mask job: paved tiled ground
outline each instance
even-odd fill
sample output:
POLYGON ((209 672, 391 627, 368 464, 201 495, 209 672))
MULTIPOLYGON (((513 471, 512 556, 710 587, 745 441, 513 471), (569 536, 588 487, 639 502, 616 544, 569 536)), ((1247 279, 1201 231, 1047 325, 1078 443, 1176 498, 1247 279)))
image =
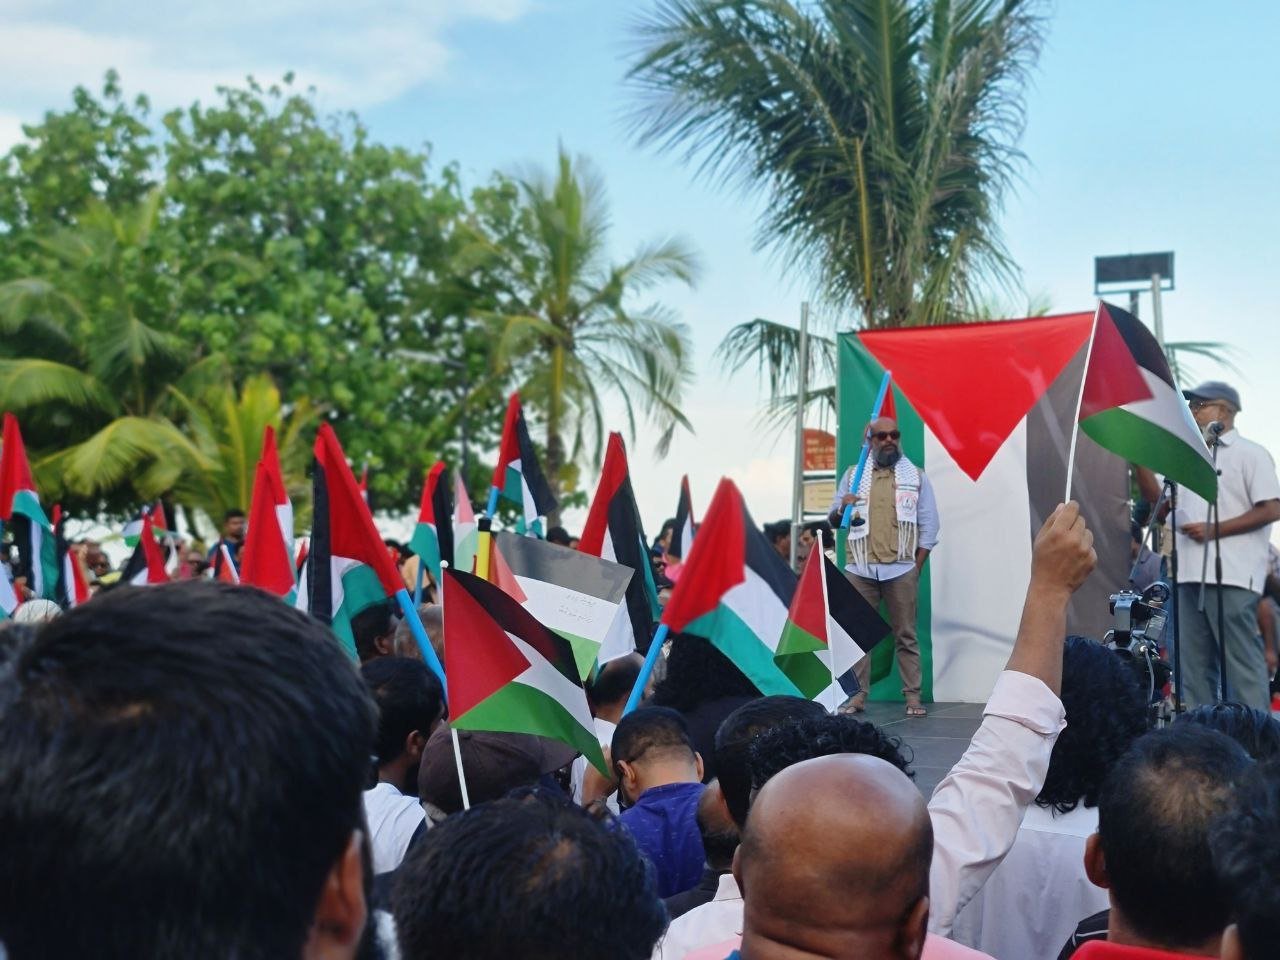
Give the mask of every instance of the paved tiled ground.
POLYGON ((927 798, 936 785, 962 755, 980 724, 984 704, 954 703, 935 703, 926 705, 929 715, 925 718, 904 718, 904 704, 871 702, 861 716, 874 722, 893 736, 901 738, 909 748, 916 783, 927 798))

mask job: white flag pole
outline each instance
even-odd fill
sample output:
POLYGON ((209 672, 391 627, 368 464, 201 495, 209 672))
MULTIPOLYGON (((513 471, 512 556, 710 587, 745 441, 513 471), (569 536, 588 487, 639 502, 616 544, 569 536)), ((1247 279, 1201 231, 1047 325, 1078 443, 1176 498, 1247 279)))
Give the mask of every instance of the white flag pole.
POLYGON ((1096 334, 1101 301, 1095 308, 1095 312, 1087 346, 1083 373, 1072 425, 1072 429, 1066 475, 1064 502, 1070 501, 1071 497, 1074 474, 1074 466, 1079 430, 1079 423, 1084 391, 1088 377, 1090 362, 1096 334))
MULTIPOLYGON (((450 724, 450 731, 457 772, 461 798, 464 810, 469 810, 471 805, 469 797, 457 728, 450 724)), ((448 561, 442 561, 439 588, 439 601, 441 608, 442 626, 448 609, 445 603, 445 583, 449 566, 448 561)))

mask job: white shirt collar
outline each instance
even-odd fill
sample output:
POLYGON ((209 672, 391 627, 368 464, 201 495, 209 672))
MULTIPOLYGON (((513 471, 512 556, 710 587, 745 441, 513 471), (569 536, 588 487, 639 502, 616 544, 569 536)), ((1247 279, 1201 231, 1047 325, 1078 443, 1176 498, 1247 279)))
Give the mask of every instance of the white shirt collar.
POLYGON ((731 872, 722 875, 719 880, 716 892, 713 898, 714 901, 742 901, 743 898, 735 878, 731 872))

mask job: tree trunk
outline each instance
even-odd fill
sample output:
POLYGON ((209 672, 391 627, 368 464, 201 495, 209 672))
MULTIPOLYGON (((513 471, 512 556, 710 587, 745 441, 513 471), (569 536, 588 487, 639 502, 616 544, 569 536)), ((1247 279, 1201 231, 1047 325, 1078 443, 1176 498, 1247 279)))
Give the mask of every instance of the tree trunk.
POLYGON ((558 505, 547 515, 548 528, 561 524, 561 510, 559 504, 562 493, 562 472, 565 462, 565 451, 562 433, 562 399, 564 360, 564 349, 558 345, 549 345, 553 370, 552 387, 548 403, 546 429, 546 456, 545 471, 549 487, 558 505))

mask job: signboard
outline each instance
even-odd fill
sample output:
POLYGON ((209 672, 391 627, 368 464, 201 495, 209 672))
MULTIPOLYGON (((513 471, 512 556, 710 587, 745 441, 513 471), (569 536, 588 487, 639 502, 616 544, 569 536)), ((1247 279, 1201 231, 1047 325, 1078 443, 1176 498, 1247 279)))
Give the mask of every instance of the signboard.
POLYGON ((805 480, 803 488, 803 513, 808 514, 817 514, 826 515, 834 498, 836 490, 836 481, 833 477, 829 479, 805 480))
POLYGON ((835 470, 835 435, 819 430, 806 428, 803 432, 804 450, 803 469, 807 472, 835 470))

